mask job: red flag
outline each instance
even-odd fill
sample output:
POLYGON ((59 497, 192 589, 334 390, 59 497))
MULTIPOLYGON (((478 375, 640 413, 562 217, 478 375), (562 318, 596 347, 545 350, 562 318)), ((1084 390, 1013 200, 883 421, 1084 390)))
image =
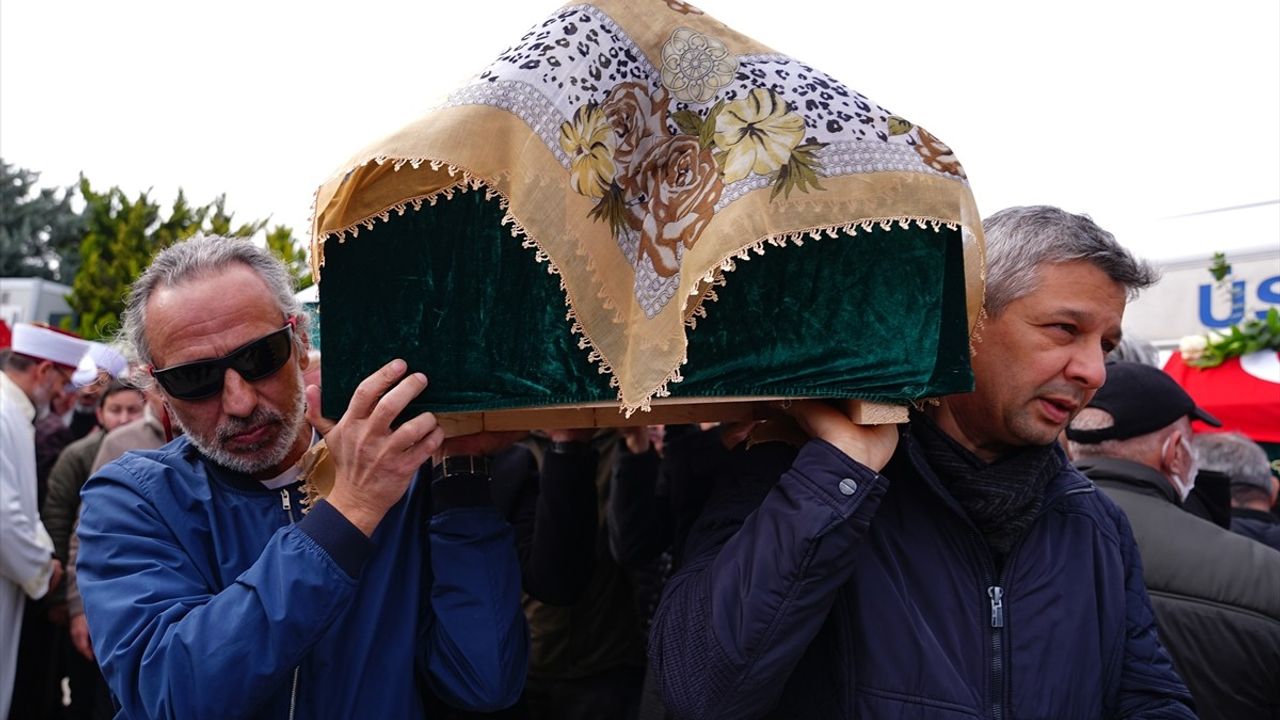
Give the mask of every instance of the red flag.
POLYGON ((1222 421, 1223 428, 1213 428, 1199 422, 1194 423, 1195 432, 1238 431, 1257 442, 1280 443, 1280 351, 1266 350, 1241 357, 1231 358, 1218 367, 1205 369, 1188 366, 1182 361, 1181 354, 1175 350, 1163 369, 1181 385, 1199 406, 1222 421))

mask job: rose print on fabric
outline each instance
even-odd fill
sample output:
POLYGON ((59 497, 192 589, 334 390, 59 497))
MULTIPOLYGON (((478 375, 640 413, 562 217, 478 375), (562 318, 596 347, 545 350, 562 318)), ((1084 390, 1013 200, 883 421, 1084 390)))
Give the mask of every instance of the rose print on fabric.
POLYGON ((660 86, 629 80, 611 87, 602 102, 581 104, 560 128, 559 144, 569 160, 571 186, 576 192, 595 201, 588 217, 605 224, 639 273, 662 286, 666 298, 675 288, 666 280, 678 276, 682 254, 695 245, 713 217, 726 186, 752 176, 767 177, 772 188, 771 201, 779 195, 822 189, 817 174, 821 167, 815 152, 825 145, 807 137, 803 116, 774 89, 758 87, 729 102, 722 99, 703 112, 686 105, 673 111, 674 102, 705 103, 731 79, 739 63, 719 40, 679 27, 664 47, 660 86))
POLYGON ((965 172, 950 147, 923 128, 897 116, 889 116, 888 123, 890 136, 907 136, 907 140, 928 166, 934 169, 967 180, 965 172), (908 135, 915 129, 915 138, 908 135))
POLYGON ((659 91, 656 96, 651 96, 643 84, 636 82, 628 82, 613 87, 601 108, 614 135, 614 159, 622 175, 629 175, 634 171, 633 160, 638 164, 646 145, 670 134, 665 122, 668 100, 665 89, 659 91))
POLYGON ((640 250, 649 257, 657 273, 666 278, 678 273, 677 246, 691 247, 710 221, 724 185, 719 168, 710 150, 702 146, 696 136, 682 134, 668 137, 652 147, 646 155, 638 173, 628 178, 630 194, 640 201, 628 208, 627 221, 630 227, 640 234, 640 250))

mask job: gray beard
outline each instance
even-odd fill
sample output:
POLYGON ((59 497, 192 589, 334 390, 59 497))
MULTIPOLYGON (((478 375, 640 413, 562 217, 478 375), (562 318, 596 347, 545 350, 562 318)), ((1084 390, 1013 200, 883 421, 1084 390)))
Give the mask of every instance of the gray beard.
POLYGON ((219 465, 239 473, 250 475, 259 473, 278 467, 290 453, 300 433, 305 415, 305 402, 300 394, 285 415, 259 407, 247 418, 231 418, 216 427, 212 438, 193 433, 181 420, 177 413, 171 413, 174 421, 184 432, 195 447, 205 456, 219 465), (273 442, 251 455, 233 453, 223 449, 222 442, 247 428, 266 423, 281 423, 281 432, 273 442))

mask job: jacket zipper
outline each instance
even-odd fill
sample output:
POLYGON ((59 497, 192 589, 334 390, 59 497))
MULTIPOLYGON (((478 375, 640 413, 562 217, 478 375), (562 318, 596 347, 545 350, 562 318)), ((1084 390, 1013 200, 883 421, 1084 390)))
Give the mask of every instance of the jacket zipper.
POLYGON ((994 720, 1003 720, 1003 691, 1004 679, 1002 634, 1004 625, 1003 598, 1003 588, 998 585, 993 585, 987 588, 991 608, 992 686, 991 709, 994 720))
MULTIPOLYGON (((987 591, 990 607, 990 622, 992 655, 991 666, 991 695, 990 699, 991 715, 994 720, 1003 720, 1003 702, 1005 695, 1005 672, 1003 655, 1005 624, 1003 572, 1012 565, 1015 556, 1022 544, 1021 540, 1011 549, 1000 575, 993 578, 994 563, 990 561, 991 554, 980 534, 977 534, 980 548, 986 553, 988 573, 987 577, 988 583, 987 591)), ((1072 495, 1093 492, 1095 487, 1091 486, 1071 489, 1051 498, 1047 498, 1041 510, 1041 514, 1062 499, 1072 495)))
POLYGON ((280 489, 282 509, 288 517, 291 525, 294 521, 294 518, 292 512, 292 505, 288 489, 287 487, 280 489))
MULTIPOLYGON (((294 720, 296 708, 298 681, 299 683, 300 666, 296 666, 293 675, 290 698, 288 720, 294 720)), ((292 512, 292 505, 288 487, 284 487, 280 489, 282 509, 288 517, 290 525, 294 523, 294 518, 292 512)))
MULTIPOLYGON (((998 577, 995 572, 994 560, 990 549, 979 531, 957 506, 956 510, 969 526, 972 536, 977 540, 977 552, 984 565, 987 594, 990 605, 991 647, 992 651, 990 704, 992 717, 996 720, 1003 720, 1003 705, 1005 677, 1003 655, 1005 622, 1004 601, 1005 589, 1002 578, 1004 571, 1010 567, 1022 544, 1021 540, 1012 548, 998 577)), ((1091 493, 1097 489, 1091 481, 1087 486, 1072 488, 1052 497, 1046 497, 1038 514, 1037 519, 1063 498, 1078 494, 1091 493)), ((921 464, 912 452, 909 458, 917 473, 926 479, 933 473, 926 463, 921 464)))

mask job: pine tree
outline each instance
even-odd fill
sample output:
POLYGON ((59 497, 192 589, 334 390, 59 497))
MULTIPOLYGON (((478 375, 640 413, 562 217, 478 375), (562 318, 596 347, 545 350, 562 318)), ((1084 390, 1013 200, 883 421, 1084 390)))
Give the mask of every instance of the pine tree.
POLYGON ((200 232, 250 238, 266 226, 266 220, 234 225, 233 214, 225 211, 225 196, 220 195, 209 205, 191 206, 181 188, 166 216, 145 191, 132 201, 118 186, 100 193, 92 189, 87 179, 81 178, 80 191, 86 200, 84 236, 80 246, 81 268, 75 277, 68 301, 78 318, 77 333, 91 339, 109 337, 116 332, 129 287, 160 250, 200 232))
POLYGON ((82 216, 71 207, 76 188, 36 188, 39 173, 14 166, 0 159, 0 277, 39 277, 65 283, 74 277, 79 264, 79 244, 83 229, 82 216))
POLYGON ((293 236, 291 228, 281 225, 277 225, 266 234, 266 246, 270 250, 285 263, 295 277, 296 289, 300 290, 311 286, 314 282, 308 257, 308 250, 304 247, 300 247, 297 241, 293 236))

